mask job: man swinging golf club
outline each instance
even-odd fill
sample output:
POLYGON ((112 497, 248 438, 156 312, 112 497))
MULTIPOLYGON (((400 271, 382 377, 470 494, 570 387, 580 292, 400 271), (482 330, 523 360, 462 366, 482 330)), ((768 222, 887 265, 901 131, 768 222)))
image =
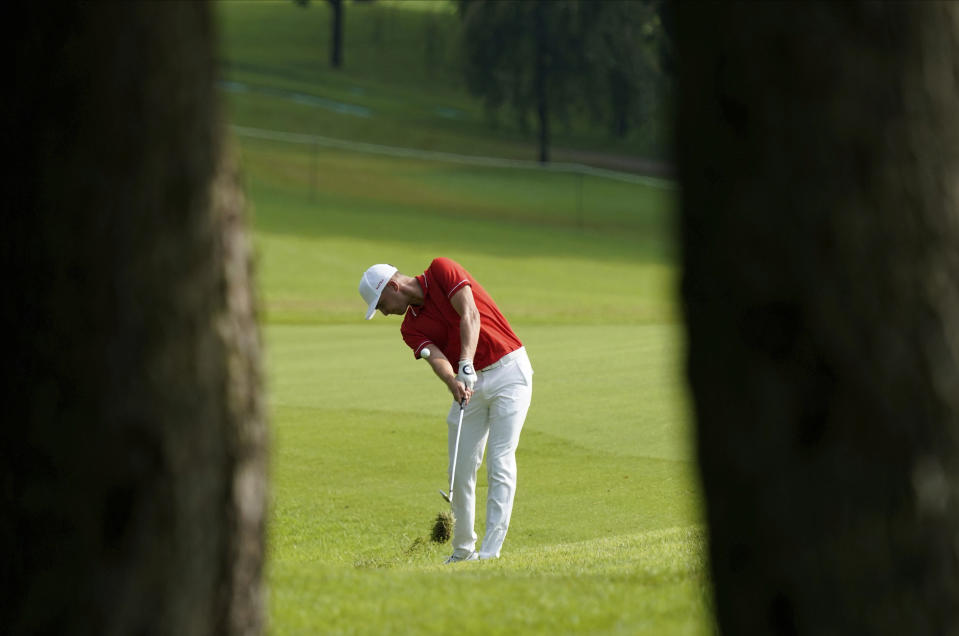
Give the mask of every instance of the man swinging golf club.
POLYGON ((445 383, 454 399, 447 417, 451 488, 449 498, 455 520, 452 543, 454 551, 446 563, 499 557, 507 532, 514 500, 517 474, 515 452, 531 399, 533 371, 524 347, 490 296, 460 264, 448 258, 436 258, 421 276, 412 277, 400 274, 394 266, 382 264, 371 266, 362 276, 358 290, 368 306, 365 319, 370 320, 378 309, 385 315, 405 315, 401 328, 402 338, 413 351, 414 359, 420 359, 424 348, 431 350, 426 358, 434 373, 445 383), (474 530, 476 475, 486 449, 488 482, 486 529, 479 552, 475 551, 477 536, 474 530))

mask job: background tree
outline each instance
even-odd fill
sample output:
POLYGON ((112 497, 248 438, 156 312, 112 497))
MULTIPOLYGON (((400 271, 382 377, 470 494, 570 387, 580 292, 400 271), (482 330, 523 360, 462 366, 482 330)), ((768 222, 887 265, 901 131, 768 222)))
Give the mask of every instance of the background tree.
MULTIPOLYGON (((344 9, 343 0, 327 0, 332 13, 331 28, 330 63, 331 67, 335 69, 341 68, 343 63, 343 29, 344 9)), ((310 0, 293 0, 296 4, 304 8, 309 5, 310 0)))
POLYGON ((330 6, 333 18, 332 23, 330 63, 333 68, 341 68, 343 61, 342 51, 343 29, 343 0, 327 0, 330 6))
POLYGON ((11 40, 10 82, 18 88, 2 103, 5 137, 18 156, 10 166, 2 251, 7 278, 3 316, 9 387, 0 442, 0 540, 4 545, 1 625, 4 633, 139 634, 257 633, 263 624, 261 579, 265 501, 265 431, 249 248, 244 230, 243 201, 217 122, 212 19, 207 3, 64 3, 20 6, 11 40))
POLYGON ((646 122, 659 110, 666 111, 671 104, 670 95, 671 75, 665 71, 663 63, 672 46, 660 19, 664 6, 664 2, 633 0, 607 0, 603 2, 586 2, 581 6, 583 11, 594 14, 583 20, 588 27, 584 35, 588 70, 583 79, 587 83, 582 94, 594 118, 605 121, 612 135, 623 139, 632 127, 646 122))
POLYGON ((463 41, 465 50, 467 86, 482 99, 491 114, 506 105, 524 129, 531 114, 535 120, 539 145, 539 161, 549 161, 552 120, 568 121, 572 111, 587 108, 597 120, 606 120, 613 135, 624 137, 633 123, 647 119, 653 105, 660 101, 662 73, 657 60, 665 34, 659 22, 659 2, 562 0, 460 0, 459 7, 464 26, 463 41))
POLYGON ((489 112, 494 112, 504 105, 508 105, 523 128, 528 128, 527 119, 532 112, 536 122, 540 163, 549 162, 551 138, 550 125, 552 116, 565 117, 570 104, 575 101, 576 81, 586 73, 582 29, 578 19, 584 15, 577 0, 532 0, 528 2, 481 0, 461 0, 459 7, 464 26, 463 38, 465 50, 467 86, 475 94, 482 97, 489 112))
POLYGON ((951 3, 848 3, 678 3, 680 169, 683 195, 683 299, 688 331, 688 374, 693 393, 719 623, 727 634, 959 634, 959 217, 959 5, 951 3))

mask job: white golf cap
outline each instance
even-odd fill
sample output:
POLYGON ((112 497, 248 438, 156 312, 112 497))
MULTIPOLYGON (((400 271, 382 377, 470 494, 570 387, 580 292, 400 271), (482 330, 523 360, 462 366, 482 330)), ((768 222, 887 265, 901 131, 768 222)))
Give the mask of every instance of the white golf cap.
POLYGON ((366 320, 370 320, 376 312, 376 307, 378 303, 382 292, 390 278, 398 271, 397 268, 387 264, 376 264, 367 269, 361 278, 359 286, 359 291, 364 301, 368 303, 368 310, 365 316, 366 320))

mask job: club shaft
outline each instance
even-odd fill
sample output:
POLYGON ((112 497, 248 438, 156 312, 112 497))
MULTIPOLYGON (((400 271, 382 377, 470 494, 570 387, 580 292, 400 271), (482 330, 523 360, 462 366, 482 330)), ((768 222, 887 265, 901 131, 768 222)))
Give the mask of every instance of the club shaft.
POLYGON ((453 489, 455 481, 455 476, 458 456, 458 452, 460 437, 464 414, 464 404, 461 400, 460 405, 460 409, 456 435, 450 478, 449 500, 452 505, 453 493, 453 489))

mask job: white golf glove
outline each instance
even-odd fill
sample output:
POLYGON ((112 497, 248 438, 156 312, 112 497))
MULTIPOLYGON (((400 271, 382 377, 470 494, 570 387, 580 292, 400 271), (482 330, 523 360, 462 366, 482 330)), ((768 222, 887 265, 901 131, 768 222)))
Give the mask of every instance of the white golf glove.
POLYGON ((462 382, 471 392, 474 388, 477 378, 475 371, 473 367, 473 363, 471 359, 465 359, 459 361, 458 367, 459 371, 456 377, 456 380, 462 382))

